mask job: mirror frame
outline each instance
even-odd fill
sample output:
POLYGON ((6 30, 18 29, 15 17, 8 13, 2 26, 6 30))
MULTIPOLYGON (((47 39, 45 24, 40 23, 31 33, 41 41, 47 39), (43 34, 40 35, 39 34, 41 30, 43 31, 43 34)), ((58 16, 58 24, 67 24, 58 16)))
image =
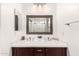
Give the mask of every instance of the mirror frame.
POLYGON ((53 18, 52 20, 53 16, 51 15, 27 15, 26 18, 27 22, 26 20, 26 26, 27 24, 26 29, 26 33, 29 34, 53 34, 53 23, 52 22, 53 18), (50 18, 50 32, 29 32, 29 18, 50 18))

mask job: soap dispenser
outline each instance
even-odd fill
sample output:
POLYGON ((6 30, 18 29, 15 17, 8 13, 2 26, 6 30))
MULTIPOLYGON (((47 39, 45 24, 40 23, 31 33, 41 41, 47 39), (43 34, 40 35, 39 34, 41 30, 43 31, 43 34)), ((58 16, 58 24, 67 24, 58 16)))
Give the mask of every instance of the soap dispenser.
POLYGON ((21 40, 25 40, 25 36, 23 36, 22 35, 21 40))

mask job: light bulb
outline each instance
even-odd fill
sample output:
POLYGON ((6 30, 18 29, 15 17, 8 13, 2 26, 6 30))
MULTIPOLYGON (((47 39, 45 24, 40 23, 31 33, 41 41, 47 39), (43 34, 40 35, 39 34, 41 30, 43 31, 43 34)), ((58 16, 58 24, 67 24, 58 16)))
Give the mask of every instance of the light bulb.
POLYGON ((36 6, 34 4, 32 8, 36 8, 36 6))

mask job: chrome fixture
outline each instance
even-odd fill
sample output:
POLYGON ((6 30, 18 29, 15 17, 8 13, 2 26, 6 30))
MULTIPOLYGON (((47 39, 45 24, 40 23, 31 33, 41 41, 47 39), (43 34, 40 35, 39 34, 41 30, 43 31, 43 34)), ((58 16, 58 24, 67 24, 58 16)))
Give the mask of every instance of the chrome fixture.
POLYGON ((68 25, 79 22, 79 20, 71 22, 64 24, 66 25, 70 26, 68 25))
POLYGON ((32 4, 38 7, 42 7, 47 4, 45 3, 34 3, 32 4))

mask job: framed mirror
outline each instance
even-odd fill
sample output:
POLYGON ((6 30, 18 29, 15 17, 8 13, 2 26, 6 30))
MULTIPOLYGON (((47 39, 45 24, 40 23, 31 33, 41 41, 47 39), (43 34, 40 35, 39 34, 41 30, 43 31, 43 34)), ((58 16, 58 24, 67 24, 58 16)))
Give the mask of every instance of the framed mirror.
POLYGON ((27 17, 27 28, 26 26, 27 30, 27 34, 52 34, 53 33, 52 26, 53 28, 52 24, 53 26, 52 22, 53 18, 52 20, 52 15, 29 15, 25 16, 27 17))

